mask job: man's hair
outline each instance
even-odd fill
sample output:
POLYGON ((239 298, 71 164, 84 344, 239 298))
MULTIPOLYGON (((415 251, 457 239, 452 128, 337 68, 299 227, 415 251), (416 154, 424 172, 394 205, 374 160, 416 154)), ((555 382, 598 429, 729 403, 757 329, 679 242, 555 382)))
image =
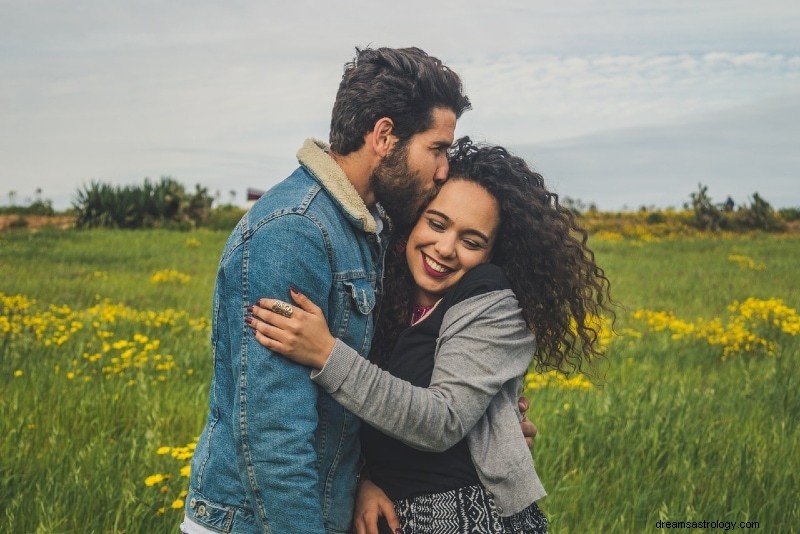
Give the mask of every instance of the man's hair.
POLYGON ((332 151, 343 156, 361 148, 366 133, 371 130, 379 119, 388 116, 394 123, 393 133, 401 142, 432 127, 434 108, 444 108, 452 110, 458 118, 471 107, 470 101, 463 93, 460 77, 438 59, 417 48, 394 49, 390 48, 362 49, 356 48, 356 55, 352 61, 346 64, 332 112, 330 142, 332 151))

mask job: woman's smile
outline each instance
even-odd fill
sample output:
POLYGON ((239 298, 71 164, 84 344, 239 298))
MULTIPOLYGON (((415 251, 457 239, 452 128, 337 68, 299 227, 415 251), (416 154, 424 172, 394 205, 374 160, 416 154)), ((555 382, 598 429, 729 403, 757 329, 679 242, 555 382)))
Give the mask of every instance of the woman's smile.
POLYGON ((421 253, 425 271, 431 276, 438 278, 444 277, 452 273, 454 270, 436 261, 432 258, 424 253, 421 253))

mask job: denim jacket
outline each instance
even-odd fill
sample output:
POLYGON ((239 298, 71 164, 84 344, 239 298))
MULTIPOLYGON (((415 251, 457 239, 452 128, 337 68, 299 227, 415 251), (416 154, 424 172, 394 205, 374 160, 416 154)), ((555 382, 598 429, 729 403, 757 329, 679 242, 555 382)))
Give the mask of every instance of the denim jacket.
POLYGON ((290 284, 321 306, 333 334, 365 356, 369 353, 374 324, 372 314, 381 279, 385 239, 378 232, 378 224, 341 169, 328 154, 325 143, 308 139, 297 155, 302 166, 257 201, 229 237, 219 264, 213 300, 212 350, 214 367, 207 422, 195 449, 185 510, 188 520, 214 532, 339 533, 350 532, 360 450, 358 419, 310 381, 308 370, 260 346, 245 323, 246 306, 265 296, 291 301, 289 291, 290 284))

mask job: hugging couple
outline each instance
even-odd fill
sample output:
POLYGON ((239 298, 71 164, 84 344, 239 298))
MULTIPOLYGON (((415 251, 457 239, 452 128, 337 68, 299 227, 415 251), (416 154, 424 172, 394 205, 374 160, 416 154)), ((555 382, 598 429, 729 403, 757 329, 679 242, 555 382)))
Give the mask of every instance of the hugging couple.
POLYGON ((599 354, 598 334, 587 318, 607 310, 609 282, 585 243, 586 234, 526 162, 499 146, 475 145, 467 138, 455 140, 456 121, 471 106, 458 76, 437 59, 416 48, 366 48, 346 64, 332 112, 329 142, 308 139, 297 154, 300 167, 256 202, 230 235, 219 264, 213 301, 213 368, 208 419, 194 452, 182 533, 199 533, 534 533, 547 532, 547 521, 535 502, 545 495, 528 450, 536 429, 524 416, 528 401, 521 397, 523 376, 532 364, 537 370, 579 371, 599 354))

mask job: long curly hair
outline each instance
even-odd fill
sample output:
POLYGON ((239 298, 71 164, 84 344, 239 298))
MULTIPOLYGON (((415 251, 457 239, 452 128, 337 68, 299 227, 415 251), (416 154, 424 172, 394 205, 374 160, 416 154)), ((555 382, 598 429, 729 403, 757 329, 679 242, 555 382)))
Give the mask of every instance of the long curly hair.
MULTIPOLYGON (((504 271, 520 304, 527 325, 538 341, 533 364, 538 371, 556 370, 568 375, 574 372, 585 372, 585 365, 602 353, 597 319, 602 315, 615 319, 610 296, 610 282, 587 245, 588 233, 578 225, 572 212, 559 203, 558 195, 547 190, 542 176, 530 169, 524 160, 510 154, 504 147, 475 145, 466 137, 456 141, 449 155, 451 180, 466 180, 482 186, 496 199, 500 210, 500 223, 491 261, 504 271)), ((414 283, 404 255, 406 234, 396 236, 385 254, 384 293, 378 319, 371 357, 378 362, 385 361, 390 355, 400 333, 409 326, 410 311, 413 305, 414 283)))

